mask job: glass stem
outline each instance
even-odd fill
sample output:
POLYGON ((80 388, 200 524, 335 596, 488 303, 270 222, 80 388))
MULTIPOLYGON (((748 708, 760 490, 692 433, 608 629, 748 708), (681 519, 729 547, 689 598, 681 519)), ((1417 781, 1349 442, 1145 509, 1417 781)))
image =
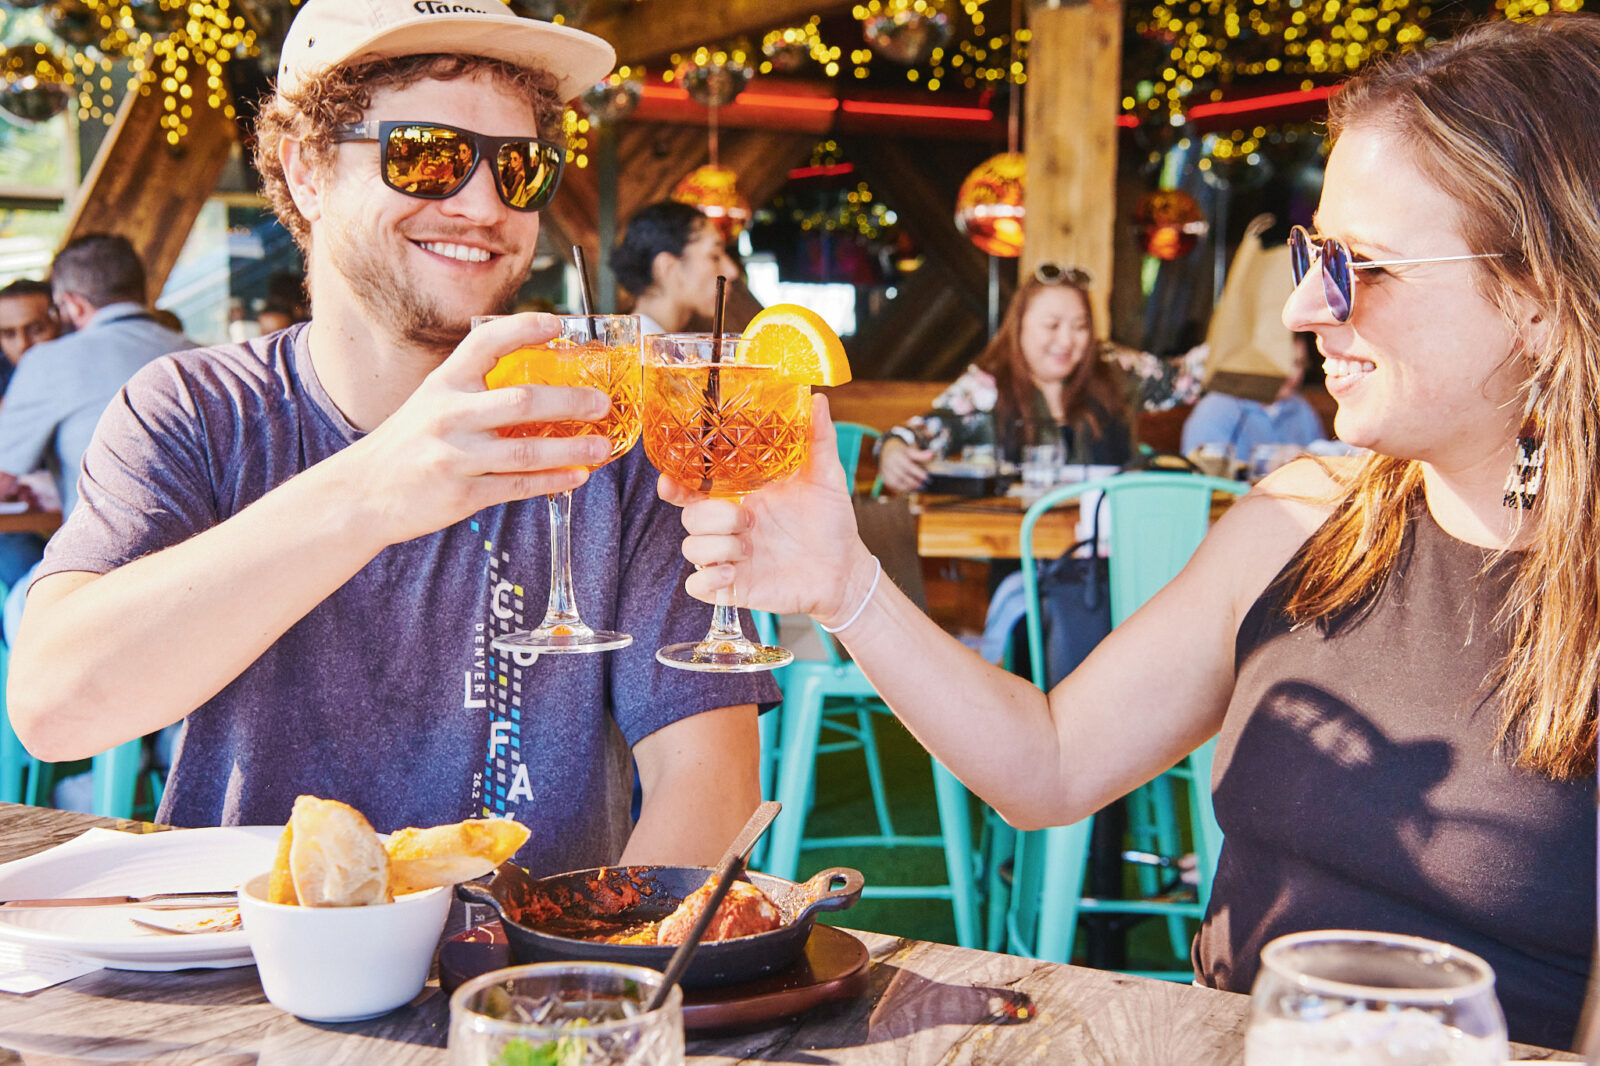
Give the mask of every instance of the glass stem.
POLYGON ((551 579, 546 615, 540 629, 564 627, 574 631, 587 629, 578 614, 571 567, 571 525, 572 489, 551 494, 547 497, 551 532, 551 579))
POLYGON ((718 591, 714 608, 711 626, 704 643, 716 643, 731 642, 748 643, 748 639, 742 630, 742 626, 734 602, 734 592, 731 588, 718 591))

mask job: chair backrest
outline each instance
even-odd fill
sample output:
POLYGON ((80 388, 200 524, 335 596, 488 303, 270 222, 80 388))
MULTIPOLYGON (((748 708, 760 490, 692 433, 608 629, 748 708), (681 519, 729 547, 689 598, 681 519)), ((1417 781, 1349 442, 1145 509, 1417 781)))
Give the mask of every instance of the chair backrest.
MULTIPOLYGON (((1027 609, 1027 634, 1036 683, 1043 685, 1044 648, 1036 561, 1032 549, 1033 529, 1041 517, 1052 508, 1086 493, 1102 492, 1110 519, 1110 609, 1112 625, 1119 625, 1178 573, 1199 545, 1208 528, 1214 492, 1242 495, 1249 490, 1245 483, 1196 474, 1165 472, 1138 472, 1071 485, 1048 492, 1027 509, 1021 532, 1022 570, 1027 609)), ((1204 904, 1223 835, 1215 820, 1209 785, 1214 740, 1209 740, 1186 759, 1196 786, 1195 843, 1202 874, 1200 893, 1204 904)))
POLYGON ((1056 506, 1087 493, 1103 492, 1110 523, 1110 600, 1112 624, 1119 625, 1180 571, 1206 534, 1214 492, 1243 495, 1249 487, 1240 482, 1187 473, 1137 472, 1065 486, 1048 492, 1028 508, 1021 529, 1021 557, 1025 593, 1030 606, 1029 629, 1030 653, 1039 654, 1037 600, 1037 566, 1032 546, 1033 529, 1044 514, 1056 506))
POLYGON ((856 490, 856 481, 863 444, 869 440, 875 441, 882 436, 879 431, 864 424, 849 422, 839 422, 834 424, 839 459, 845 473, 847 485, 853 496, 856 490))

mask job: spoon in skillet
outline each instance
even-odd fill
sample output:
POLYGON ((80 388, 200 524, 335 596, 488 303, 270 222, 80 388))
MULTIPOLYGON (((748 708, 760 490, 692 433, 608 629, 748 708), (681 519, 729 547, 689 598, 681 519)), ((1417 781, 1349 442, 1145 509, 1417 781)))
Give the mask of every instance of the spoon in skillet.
POLYGON ((716 883, 708 900, 684 939, 670 958, 661 982, 646 1008, 646 1013, 661 1008, 673 986, 681 979, 712 920, 733 882, 744 869, 744 859, 781 810, 781 802, 764 800, 758 807, 723 855, 716 869, 716 883))

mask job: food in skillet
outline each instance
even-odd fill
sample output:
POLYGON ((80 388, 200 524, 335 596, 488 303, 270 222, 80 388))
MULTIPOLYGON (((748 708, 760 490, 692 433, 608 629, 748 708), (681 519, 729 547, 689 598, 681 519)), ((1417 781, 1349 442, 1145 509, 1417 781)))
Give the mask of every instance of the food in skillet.
POLYGON ((392 901, 394 897, 472 879, 491 871, 507 859, 526 841, 531 831, 517 823, 499 819, 470 820, 446 826, 399 830, 385 844, 358 810, 341 802, 303 795, 298 797, 283 833, 269 881, 269 900, 274 903, 310 906, 358 906, 392 901))
MULTIPOLYGON (((703 941, 719 941, 766 932, 780 928, 783 923, 782 913, 760 888, 745 881, 734 881, 717 910, 703 937, 703 941)), ((655 944, 671 945, 682 943, 709 900, 717 882, 714 876, 689 895, 675 910, 660 922, 656 930, 655 944)))

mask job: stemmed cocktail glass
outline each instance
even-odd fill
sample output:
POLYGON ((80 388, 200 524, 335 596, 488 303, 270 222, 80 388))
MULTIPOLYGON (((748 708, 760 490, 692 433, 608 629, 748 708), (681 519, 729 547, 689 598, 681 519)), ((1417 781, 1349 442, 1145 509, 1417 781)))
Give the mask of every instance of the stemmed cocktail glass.
MULTIPOLYGON (((560 334, 543 344, 519 348, 503 356, 485 378, 490 389, 523 384, 590 387, 606 392, 612 402, 608 415, 596 422, 574 420, 521 424, 500 431, 511 437, 568 437, 599 434, 611 439, 611 454, 591 470, 626 453, 639 438, 641 377, 639 337, 641 320, 636 316, 559 315, 560 334)), ((572 489, 548 496, 551 531, 551 582, 546 614, 539 627, 494 639, 495 648, 546 653, 589 653, 623 648, 633 642, 629 634, 594 629, 582 621, 576 602, 571 571, 570 536, 572 489)), ((474 329, 495 316, 474 318, 474 329)))
MULTIPOLYGON (((810 385, 787 377, 777 365, 754 365, 739 358, 749 344, 737 337, 718 337, 708 334, 665 334, 646 337, 642 420, 644 445, 649 459, 665 476, 715 497, 737 498, 791 475, 807 458, 811 432, 810 385)), ((757 644, 745 637, 731 594, 719 594, 709 634, 701 641, 659 648, 656 659, 670 667, 711 672, 763 671, 787 664, 794 656, 784 648, 757 644)))

